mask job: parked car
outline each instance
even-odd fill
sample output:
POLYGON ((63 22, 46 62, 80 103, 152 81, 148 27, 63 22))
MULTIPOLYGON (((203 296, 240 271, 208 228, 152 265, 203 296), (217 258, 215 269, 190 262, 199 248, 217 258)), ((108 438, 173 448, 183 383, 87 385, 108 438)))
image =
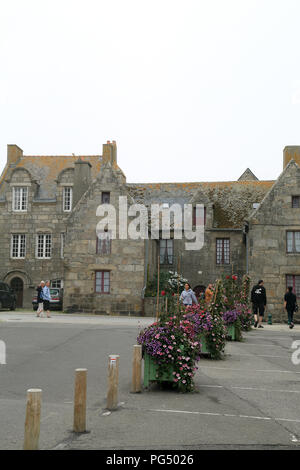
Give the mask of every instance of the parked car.
POLYGON ((0 309, 6 309, 15 310, 16 308, 16 296, 14 292, 10 287, 9 285, 3 282, 0 282, 0 309))
MULTIPOLYGON (((62 310, 63 308, 63 289, 61 288, 54 288, 50 287, 50 294, 51 298, 50 305, 50 310, 62 310)), ((37 293, 32 300, 33 310, 36 311, 38 307, 37 298, 37 293)))

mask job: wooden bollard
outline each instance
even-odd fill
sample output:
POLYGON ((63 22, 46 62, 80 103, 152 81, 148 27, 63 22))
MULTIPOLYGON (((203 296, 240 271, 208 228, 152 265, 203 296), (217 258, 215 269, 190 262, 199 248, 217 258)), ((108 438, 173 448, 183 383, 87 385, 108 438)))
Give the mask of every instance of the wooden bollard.
POLYGON ((42 389, 29 389, 27 392, 27 402, 26 411, 25 428, 24 441, 23 450, 37 450, 39 443, 40 427, 41 407, 41 403, 42 389))
POLYGON ((141 391, 141 379, 142 357, 142 346, 140 345, 134 345, 133 356, 132 380, 132 387, 131 392, 134 393, 140 393, 141 391))
POLYGON ((87 369, 75 369, 75 380, 74 403, 74 412, 73 431, 77 433, 82 433, 86 431, 86 407, 87 385, 87 369))
POLYGON ((109 355, 108 374, 108 381, 107 404, 107 409, 112 410, 116 409, 118 405, 118 389, 119 367, 119 355, 109 355))

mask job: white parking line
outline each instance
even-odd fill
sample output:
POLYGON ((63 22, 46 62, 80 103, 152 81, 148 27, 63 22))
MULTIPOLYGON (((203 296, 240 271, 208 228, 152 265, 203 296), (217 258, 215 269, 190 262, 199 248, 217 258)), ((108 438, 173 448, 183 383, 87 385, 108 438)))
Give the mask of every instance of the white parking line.
POLYGON ((259 357, 276 358, 291 359, 290 356, 286 356, 268 355, 258 355, 254 353, 252 354, 244 354, 232 353, 228 353, 224 355, 227 356, 237 356, 254 357, 259 357))
MULTIPOLYGON (((285 348, 285 346, 280 345, 268 344, 244 342, 242 343, 241 344, 244 349, 244 346, 268 347, 275 348, 279 347, 281 348, 285 348)), ((240 343, 227 343, 230 344, 234 344, 234 346, 236 346, 240 343)), ((293 341, 293 338, 290 339, 293 341)))
POLYGON ((203 366, 201 364, 200 369, 220 370, 233 371, 247 372, 251 372, 270 373, 283 373, 300 374, 300 372, 285 370, 286 371, 280 370, 263 370, 247 369, 243 369, 219 367, 203 366))
MULTIPOLYGON (((273 341, 278 339, 285 340, 297 339, 293 336, 288 337, 278 336, 271 335, 269 336, 256 336, 255 338, 257 339, 264 339, 273 340, 273 341)), ((254 339, 254 338, 253 336, 252 339, 254 339)), ((294 333, 296 333, 295 330, 294 333)))
MULTIPOLYGON (((281 393, 293 393, 300 394, 300 389, 299 391, 295 390, 286 390, 270 389, 260 388, 250 387, 230 386, 228 388, 243 390, 247 390, 258 391, 267 392, 274 393, 272 392, 281 393)), ((227 388, 227 387, 219 385, 204 385, 200 384, 202 385, 199 385, 200 390, 202 388, 227 388)))
POLYGON ((300 419, 278 418, 277 418, 258 416, 239 415, 229 414, 215 413, 203 412, 193 411, 175 410, 153 409, 151 409, 147 411, 154 412, 164 413, 183 414, 189 414, 207 416, 230 417, 244 419, 250 419, 268 421, 285 421, 297 423, 300 423, 300 419))

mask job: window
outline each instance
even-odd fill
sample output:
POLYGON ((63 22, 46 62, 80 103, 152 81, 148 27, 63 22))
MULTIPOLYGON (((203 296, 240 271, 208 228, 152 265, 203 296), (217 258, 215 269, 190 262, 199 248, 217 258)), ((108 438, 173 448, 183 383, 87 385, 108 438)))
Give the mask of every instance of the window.
POLYGON ((217 265, 230 264, 230 239, 224 238, 226 239, 216 239, 216 263, 217 265))
POLYGON ((36 254, 37 258, 47 259, 52 257, 51 256, 52 238, 51 234, 38 234, 37 237, 37 252, 36 254))
POLYGON ((163 239, 158 243, 160 243, 159 247, 160 253, 160 264, 169 264, 169 265, 173 264, 173 251, 174 253, 173 244, 173 239, 163 239))
POLYGON ((58 279, 60 280, 56 279, 58 280, 52 280, 51 283, 51 287, 54 288, 62 288, 63 286, 62 280, 58 279))
POLYGON ((13 234, 11 240, 11 257, 14 258, 25 258, 26 250, 26 238, 25 234, 13 234))
POLYGON ((101 200, 102 204, 109 204, 110 202, 110 192, 102 192, 101 196, 101 200))
POLYGON ((63 190, 63 211, 66 212, 70 212, 72 209, 72 187, 64 187, 63 190))
POLYGON ((103 231, 105 232, 98 233, 96 251, 97 254, 104 255, 109 255, 111 252, 111 232, 109 231, 103 231))
POLYGON ((13 190, 13 211, 20 212, 22 212, 27 211, 28 203, 28 188, 26 187, 14 187, 13 190))
POLYGON ((300 196, 292 196, 292 208, 300 208, 300 196))
POLYGON ((291 287, 289 286, 293 287, 293 292, 297 295, 295 296, 300 297, 300 276, 298 275, 286 275, 286 288, 291 287))
POLYGON ((193 208, 193 226, 199 226, 204 224, 204 227, 206 224, 206 207, 203 208, 203 211, 201 208, 197 208, 196 206, 194 207, 193 208))
POLYGON ((99 293, 108 294, 110 293, 110 271, 96 271, 95 276, 95 292, 99 293))
POLYGON ((287 231, 287 252, 290 253, 300 253, 300 232, 298 231, 287 231))

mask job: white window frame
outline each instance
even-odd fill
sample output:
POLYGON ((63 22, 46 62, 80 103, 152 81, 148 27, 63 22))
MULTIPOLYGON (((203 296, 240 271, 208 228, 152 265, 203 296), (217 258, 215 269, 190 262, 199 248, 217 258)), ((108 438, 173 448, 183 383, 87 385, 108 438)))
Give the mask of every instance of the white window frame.
POLYGON ((51 280, 51 288, 61 288, 59 289, 63 288, 63 280, 59 279, 54 279, 56 280, 51 280))
POLYGON ((11 237, 11 258, 16 259, 24 259, 26 256, 26 235, 24 234, 12 234, 11 237), (15 256, 15 252, 15 247, 17 253, 15 256), (17 240, 16 244, 15 245, 15 240, 17 240))
POLYGON ((159 255, 160 265, 173 265, 174 261, 174 240, 172 239, 160 239, 159 242, 159 255))
POLYGON ((27 212, 28 208, 28 187, 24 186, 14 186, 13 189, 13 193, 12 208, 14 212, 27 212), (17 197, 17 191, 21 194, 17 197))
POLYGON ((112 236, 111 231, 103 231, 98 233, 96 249, 96 254, 100 256, 107 256, 111 255, 112 243, 112 236))
POLYGON ((73 194, 73 190, 72 186, 64 186, 63 189, 63 211, 66 212, 71 212, 72 210, 73 194), (69 193, 68 198, 66 192, 68 191, 69 193))
POLYGON ((36 235, 36 258, 39 259, 51 259, 52 253, 52 234, 48 233, 44 234, 42 234, 41 233, 36 235), (42 244, 39 243, 40 237, 44 237, 43 238, 42 244), (47 247, 47 240, 50 240, 50 251, 49 248, 49 244, 47 247), (40 247, 42 252, 42 256, 39 255, 40 249, 40 247), (49 254, 48 256, 47 254, 47 250, 49 254))

